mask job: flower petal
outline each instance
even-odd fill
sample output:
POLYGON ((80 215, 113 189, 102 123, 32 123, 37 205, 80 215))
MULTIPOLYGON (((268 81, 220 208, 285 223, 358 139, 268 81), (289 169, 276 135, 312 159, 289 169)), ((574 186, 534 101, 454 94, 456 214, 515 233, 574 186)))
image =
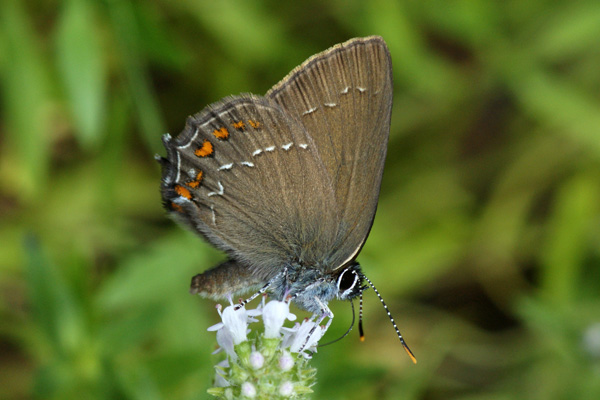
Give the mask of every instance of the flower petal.
POLYGON ((243 307, 235 310, 234 306, 227 306, 223 311, 222 316, 223 322, 226 328, 231 334, 234 344, 236 345, 247 340, 247 323, 246 309, 243 307))
POLYGON ((297 317, 289 312, 289 303, 273 300, 266 304, 263 311, 263 319, 265 327, 265 338, 276 338, 280 337, 282 326, 286 319, 292 320, 297 317))

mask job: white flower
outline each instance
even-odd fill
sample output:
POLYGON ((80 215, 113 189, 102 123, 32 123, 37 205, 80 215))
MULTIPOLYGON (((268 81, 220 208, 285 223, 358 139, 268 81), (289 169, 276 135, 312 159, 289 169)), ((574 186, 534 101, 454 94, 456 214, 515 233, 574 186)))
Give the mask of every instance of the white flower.
POLYGON ((256 370, 262 368, 264 364, 264 357, 261 353, 257 351, 253 351, 250 355, 249 360, 249 362, 252 368, 256 370))
MULTIPOLYGON (((256 320, 251 316, 260 315, 260 310, 255 310, 251 313, 247 313, 245 308, 243 307, 236 310, 234 305, 226 307, 221 313, 220 306, 216 307, 222 319, 222 322, 216 324, 206 329, 209 331, 217 331, 217 338, 219 338, 219 333, 222 332, 227 331, 234 345, 236 345, 247 340, 247 324, 256 320)), ((222 339, 226 339, 225 338, 222 333, 222 339)))
POLYGON ((233 360, 237 360, 237 355, 234 350, 234 345, 233 338, 230 331, 223 326, 219 330, 218 328, 216 336, 217 342, 220 347, 221 348, 214 352, 216 353, 223 349, 233 360))
POLYGON ((255 317, 260 316, 263 314, 264 304, 260 303, 256 309, 245 310, 248 318, 247 319, 248 323, 258 322, 258 321, 255 317))
POLYGON ((294 387, 291 381, 284 381, 279 387, 279 394, 282 396, 288 397, 292 395, 294 391, 294 387))
POLYGON ((221 398, 231 398, 235 392, 240 399, 257 399, 266 391, 276 398, 296 398, 310 392, 315 380, 315 371, 308 364, 312 352, 316 351, 317 343, 329 326, 320 326, 316 323, 323 321, 315 316, 297 324, 292 328, 283 327, 286 320, 293 320, 297 317, 289 312, 289 303, 278 301, 272 301, 267 304, 263 301, 256 310, 246 310, 239 305, 237 311, 233 305, 222 310, 219 305, 217 309, 223 321, 211 327, 208 331, 216 331, 217 341, 220 347, 218 351, 222 351, 227 355, 225 360, 215 366, 216 372, 213 387, 207 392, 221 398), (262 314, 265 332, 259 332, 249 335, 248 324, 257 321, 255 317, 262 314))
POLYGON ((230 384, 226 379, 224 375, 224 369, 229 368, 229 361, 230 360, 226 359, 217 364, 215 367, 216 371, 215 375, 214 384, 215 387, 226 387, 230 386, 230 384))
POLYGON ((254 398, 256 395, 256 390, 253 384, 249 382, 243 382, 241 386, 241 392, 242 396, 250 398, 254 398))
POLYGON ((312 348, 316 349, 316 346, 324 333, 324 329, 311 320, 304 320, 297 331, 293 336, 292 341, 290 345, 290 351, 298 353, 298 352, 307 350, 312 348), (310 336, 308 336, 314 328, 314 332, 310 336))
POLYGON ((215 354, 223 350, 234 360, 237 360, 237 355, 234 350, 234 346, 247 340, 247 334, 249 331, 247 327, 249 323, 258 321, 254 317, 262 313, 261 309, 247 311, 243 306, 236 310, 236 306, 232 304, 221 311, 221 304, 216 307, 222 321, 208 328, 207 331, 216 331, 217 341, 220 347, 212 354, 215 354))
POLYGON ((281 301, 272 300, 264 306, 263 313, 263 320, 265 327, 265 338, 279 338, 281 334, 281 329, 286 319, 293 321, 297 318, 295 315, 289 312, 289 303, 281 301))
POLYGON ((236 310, 234 306, 228 306, 223 310, 222 317, 223 323, 225 327, 231 334, 235 345, 239 344, 247 340, 247 333, 248 319, 245 307, 242 307, 236 310))
POLYGON ((288 353, 286 352, 285 354, 280 357, 278 361, 278 365, 281 370, 285 372, 290 370, 293 368, 294 364, 294 360, 292 356, 288 353))
POLYGON ((290 347, 300 327, 300 323, 296 322, 292 328, 284 327, 280 328, 283 334, 281 346, 282 350, 290 347))

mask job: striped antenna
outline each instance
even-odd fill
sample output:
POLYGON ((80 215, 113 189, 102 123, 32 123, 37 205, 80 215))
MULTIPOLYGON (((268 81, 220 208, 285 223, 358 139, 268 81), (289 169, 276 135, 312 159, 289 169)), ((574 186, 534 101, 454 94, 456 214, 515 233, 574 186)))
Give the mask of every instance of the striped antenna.
POLYGON ((363 342, 365 339, 362 320, 363 321, 363 290, 362 288, 360 292, 359 303, 359 322, 358 324, 360 341, 363 342))
MULTIPOLYGON (((385 302, 380 294, 372 282, 363 273, 362 276, 376 293, 383 306, 386 311, 389 318, 394 328, 403 347, 415 365, 417 362, 416 358, 404 340, 385 302)), ((359 330, 360 328, 360 319, 359 321, 359 330)))

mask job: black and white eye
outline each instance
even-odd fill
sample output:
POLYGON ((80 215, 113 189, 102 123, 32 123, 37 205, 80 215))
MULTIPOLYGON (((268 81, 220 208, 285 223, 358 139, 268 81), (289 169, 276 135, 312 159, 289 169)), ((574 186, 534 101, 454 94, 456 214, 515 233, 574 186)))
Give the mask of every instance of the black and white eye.
POLYGON ((338 288, 340 292, 344 292, 350 289, 355 285, 356 281, 356 276, 349 271, 349 269, 345 269, 340 275, 338 279, 338 288))
POLYGON ((355 291, 360 279, 357 273, 355 272, 352 266, 345 269, 340 275, 337 282, 339 297, 340 299, 348 298, 355 291))

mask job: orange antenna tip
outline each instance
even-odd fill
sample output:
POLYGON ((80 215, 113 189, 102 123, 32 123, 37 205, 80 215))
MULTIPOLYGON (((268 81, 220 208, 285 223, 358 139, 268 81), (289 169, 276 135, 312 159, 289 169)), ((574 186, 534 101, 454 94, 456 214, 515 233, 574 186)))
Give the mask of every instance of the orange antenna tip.
POLYGON ((408 346, 405 345, 403 346, 405 350, 411 359, 414 364, 417 364, 417 360, 413 353, 412 352, 408 347, 408 346))

